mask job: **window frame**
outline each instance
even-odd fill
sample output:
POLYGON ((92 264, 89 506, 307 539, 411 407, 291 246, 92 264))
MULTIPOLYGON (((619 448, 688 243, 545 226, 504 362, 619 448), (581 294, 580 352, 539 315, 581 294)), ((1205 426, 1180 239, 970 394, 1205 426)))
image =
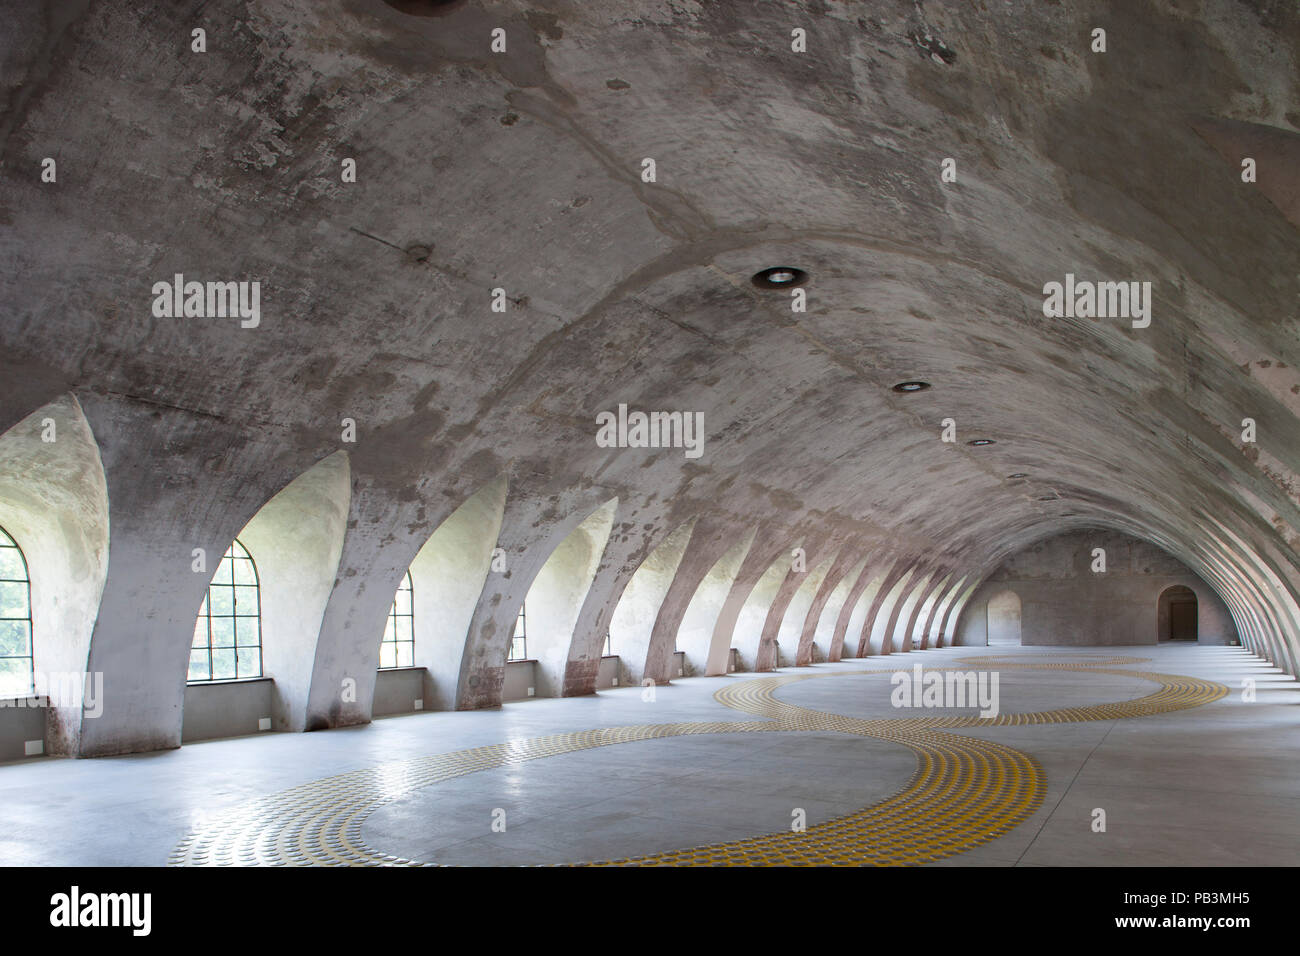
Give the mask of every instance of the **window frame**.
POLYGON ((195 621, 196 635, 201 622, 206 623, 207 641, 205 646, 196 645, 192 639, 186 678, 186 685, 202 685, 261 679, 265 677, 264 649, 262 635, 260 575, 251 552, 236 538, 223 554, 204 595, 204 599, 195 621), (250 585, 236 583, 235 561, 247 560, 252 570, 257 610, 251 614, 239 614, 238 588, 246 588, 250 585), (214 650, 233 650, 235 673, 230 677, 214 677, 214 650), (213 618, 232 621, 232 645, 213 646, 213 618), (214 615, 212 611, 213 588, 227 588, 231 590, 230 601, 231 613, 214 615), (257 666, 255 674, 240 674, 239 651, 251 648, 257 649, 257 666), (242 643, 239 638, 239 623, 241 619, 252 619, 257 621, 257 640, 255 644, 242 643), (195 651, 206 651, 208 677, 191 677, 195 651), (217 581, 222 566, 228 559, 231 563, 231 578, 229 584, 217 581), (236 546, 242 554, 235 553, 236 546))
MULTIPOLYGON (((0 548, 11 549, 17 552, 23 571, 23 579, 2 578, 0 583, 20 583, 25 585, 25 597, 26 617, 0 617, 0 621, 26 622, 27 628, 27 637, 28 653, 24 655, 0 655, 1 660, 26 660, 28 675, 27 690, 15 697, 29 697, 35 693, 34 647, 35 643, 34 627, 32 615, 31 584, 31 571, 24 552, 16 540, 4 528, 0 526, 0 548)), ((10 699, 6 695, 0 694, 5 699, 10 699)))
POLYGON ((412 577, 408 568, 398 586, 386 621, 384 634, 381 638, 380 647, 379 670, 396 670, 417 666, 415 662, 414 593, 412 577), (404 591, 410 595, 410 611, 400 614, 397 609, 397 596, 404 591), (394 660, 399 662, 386 666, 382 663, 385 646, 394 646, 394 660), (410 663, 402 665, 400 651, 402 644, 410 644, 410 663), (409 638, 398 638, 398 625, 403 620, 407 620, 409 629, 409 638), (392 626, 393 640, 388 640, 389 622, 392 626))
POLYGON ((527 630, 526 601, 521 604, 518 616, 517 615, 508 650, 507 663, 528 660, 527 653, 527 630), (522 653, 516 656, 516 643, 521 641, 522 653))

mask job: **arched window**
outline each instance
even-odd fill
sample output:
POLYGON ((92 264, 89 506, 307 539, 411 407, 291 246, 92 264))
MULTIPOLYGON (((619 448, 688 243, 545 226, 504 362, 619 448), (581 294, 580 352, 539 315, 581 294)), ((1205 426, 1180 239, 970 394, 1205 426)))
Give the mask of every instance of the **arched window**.
POLYGON ((24 555, 12 538, 0 527, 0 698, 27 696, 34 691, 34 668, 30 590, 30 580, 24 555))
POLYGON ((254 561, 242 544, 236 539, 221 560, 199 612, 195 627, 188 676, 189 683, 262 677, 259 582, 254 561))
POLYGON ((380 669, 414 666, 413 591, 412 578, 407 570, 396 593, 387 621, 380 651, 380 669))
POLYGON ((525 605, 522 604, 516 621, 514 633, 511 643, 508 660, 513 661, 527 659, 526 625, 525 605))

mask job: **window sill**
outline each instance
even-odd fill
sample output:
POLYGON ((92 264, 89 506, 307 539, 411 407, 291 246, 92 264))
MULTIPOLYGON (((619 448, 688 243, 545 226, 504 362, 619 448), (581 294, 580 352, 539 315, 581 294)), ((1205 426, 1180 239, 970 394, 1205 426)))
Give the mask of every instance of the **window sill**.
POLYGON ((196 681, 187 681, 186 687, 202 687, 254 683, 264 681, 273 681, 273 677, 258 677, 254 678, 219 679, 196 681))

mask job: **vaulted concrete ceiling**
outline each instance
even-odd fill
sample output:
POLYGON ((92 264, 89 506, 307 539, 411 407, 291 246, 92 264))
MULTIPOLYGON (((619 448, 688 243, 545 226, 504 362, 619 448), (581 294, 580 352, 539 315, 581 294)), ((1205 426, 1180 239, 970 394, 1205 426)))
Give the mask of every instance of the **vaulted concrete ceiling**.
POLYGON ((0 215, 0 430, 69 390, 78 395, 103 451, 115 524, 144 534, 218 524, 233 534, 268 497, 341 446, 352 450, 354 516, 342 574, 396 547, 400 567, 457 504, 503 473, 539 524, 619 498, 619 534, 644 537, 643 553, 692 516, 709 516, 743 534, 757 523, 838 539, 976 579, 1025 543, 1074 526, 1112 526, 1158 542, 1221 587, 1300 589, 1300 445, 1299 238, 1300 16, 1285 0, 916 3, 466 2, 264 0, 127 4, 5 4, 0 215), (1045 317, 1042 287, 1067 275, 1152 282, 1152 323, 1045 317), (704 412, 705 453, 597 447, 595 415, 618 407, 704 412), (178 272, 193 280, 260 280, 262 321, 154 317, 151 287, 178 272), (756 289, 751 274, 781 264, 807 270, 807 312, 792 312, 787 292, 756 289), (340 444, 341 419, 357 421, 356 446, 340 444), (890 386, 914 378, 932 389, 899 395, 890 386), (958 443, 940 441, 942 419, 956 420, 958 443), (57 183, 41 181, 43 158, 57 160, 57 183), (357 182, 341 182, 342 159, 356 159, 357 182), (1245 156, 1257 160, 1258 182, 1241 181, 1245 156), (1241 441, 1244 417, 1257 421, 1258 442, 1241 441), (191 51, 192 29, 206 29, 206 53, 191 51), (940 181, 943 159, 956 159, 956 182, 940 181), (506 289, 508 311, 491 310, 495 287, 506 289), (1106 29, 1107 51, 1093 53, 1091 32, 1106 29), (792 50, 793 29, 806 29, 806 53, 792 50), (643 158, 655 159, 656 182, 642 181, 643 158), (508 50, 489 49, 499 26, 508 50))

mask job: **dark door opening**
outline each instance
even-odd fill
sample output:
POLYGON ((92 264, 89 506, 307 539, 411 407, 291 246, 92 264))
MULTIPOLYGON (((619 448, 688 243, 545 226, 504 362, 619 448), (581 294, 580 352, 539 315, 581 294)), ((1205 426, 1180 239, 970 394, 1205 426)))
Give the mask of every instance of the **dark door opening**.
POLYGON ((1158 611, 1159 640, 1198 641, 1198 605, 1196 595, 1191 589, 1184 586, 1173 586, 1162 592, 1159 598, 1158 611))

